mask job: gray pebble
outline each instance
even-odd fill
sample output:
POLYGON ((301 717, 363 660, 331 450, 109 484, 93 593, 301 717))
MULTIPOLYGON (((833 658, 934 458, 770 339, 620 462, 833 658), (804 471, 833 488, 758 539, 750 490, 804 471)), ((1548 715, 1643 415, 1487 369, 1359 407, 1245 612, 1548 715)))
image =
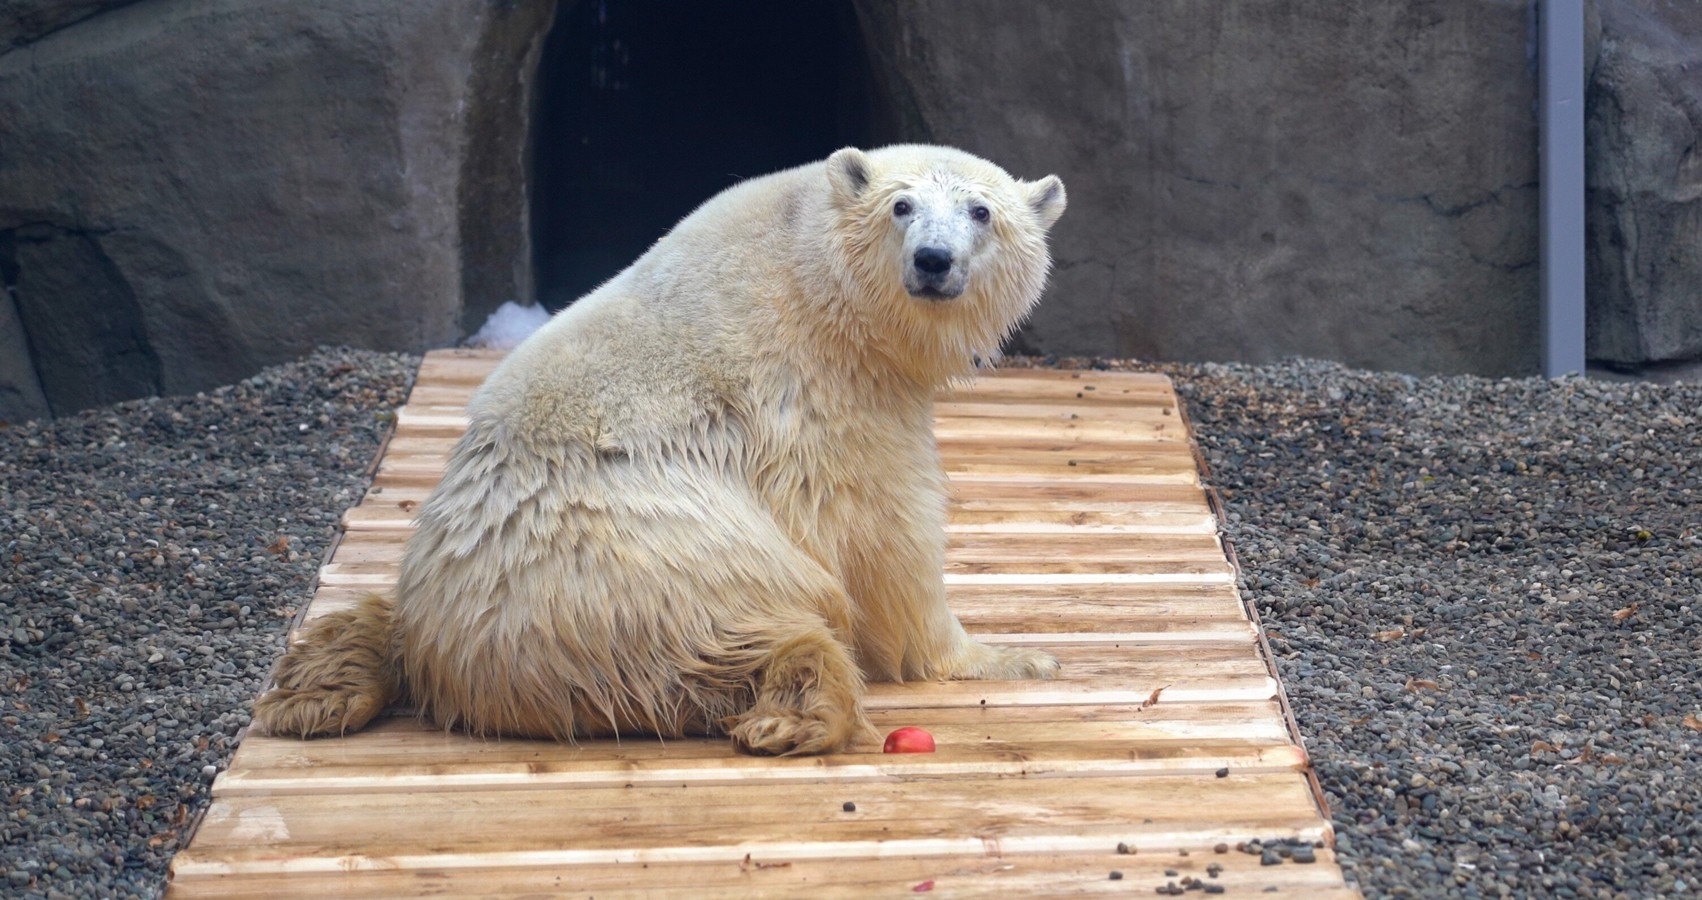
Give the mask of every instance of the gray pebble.
POLYGON ((419 361, 414 357, 349 350, 323 350, 302 361, 269 369, 239 384, 197 395, 139 400, 46 421, 0 426, 0 685, 28 684, 6 696, 37 714, 0 716, 0 765, 13 800, 0 824, 0 867, 10 896, 158 897, 184 831, 172 823, 177 802, 190 822, 206 807, 211 778, 226 766, 250 706, 280 649, 289 618, 277 613, 306 603, 317 565, 343 510, 357 501, 388 420, 377 416, 401 403, 419 361), (308 433, 282 426, 307 408, 326 418, 308 433), (293 560, 265 551, 279 537, 289 537, 293 560), (152 809, 138 809, 142 797, 154 798, 152 809))
POLYGON ((1240 558, 1243 593, 1255 603, 1333 816, 1339 859, 1366 896, 1667 896, 1702 882, 1701 735, 1680 723, 1702 712, 1695 686, 1702 677, 1702 393, 1700 385, 1393 375, 1302 359, 1271 365, 1169 365, 1225 506, 1224 531, 1240 558))

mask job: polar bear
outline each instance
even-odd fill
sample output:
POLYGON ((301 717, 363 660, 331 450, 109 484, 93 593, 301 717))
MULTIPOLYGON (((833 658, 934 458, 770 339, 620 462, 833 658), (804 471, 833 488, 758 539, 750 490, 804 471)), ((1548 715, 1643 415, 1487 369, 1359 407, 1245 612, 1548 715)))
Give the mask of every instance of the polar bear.
POLYGON ((1065 208, 1065 187, 1055 175, 1027 183, 964 151, 908 144, 867 152, 847 147, 823 161, 741 183, 704 203, 622 273, 556 316, 505 358, 469 403, 469 429, 451 453, 443 480, 421 508, 394 593, 312 621, 282 659, 254 715, 269 732, 307 737, 347 732, 403 698, 444 727, 486 734, 568 739, 628 735, 728 734, 738 749, 757 754, 832 753, 871 731, 859 705, 865 680, 1051 678, 1059 664, 1043 652, 974 642, 947 607, 943 582, 947 488, 931 427, 934 392, 992 354, 1039 297, 1050 266, 1046 235, 1065 208))

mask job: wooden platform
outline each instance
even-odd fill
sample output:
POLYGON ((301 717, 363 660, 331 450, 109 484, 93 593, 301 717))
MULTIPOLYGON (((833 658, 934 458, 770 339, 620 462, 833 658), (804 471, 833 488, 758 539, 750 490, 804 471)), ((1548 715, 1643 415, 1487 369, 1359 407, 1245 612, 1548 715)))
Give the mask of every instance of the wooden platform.
MULTIPOLYGON (((1255 625, 1243 607, 1172 386, 1163 376, 1014 369, 939 399, 936 433, 954 486, 946 577, 951 601, 968 628, 992 642, 1044 645, 1065 664, 1059 681, 873 685, 867 704, 879 729, 917 724, 937 736, 935 755, 883 755, 877 745, 830 757, 779 759, 739 756, 722 740, 590 742, 480 741, 394 718, 346 738, 305 742, 250 734, 213 787, 213 805, 172 868, 172 897, 528 895, 701 897, 1054 896, 1097 892, 1145 895, 1192 878, 1236 896, 1276 891, 1311 898, 1352 897, 1330 850, 1331 834, 1255 625), (1267 864, 1234 848, 1249 840, 1317 843, 1316 862, 1267 864)), ((463 423, 462 406, 496 360, 490 353, 449 350, 428 355, 366 499, 345 516, 346 533, 325 567, 309 617, 393 584, 403 541, 463 423)))

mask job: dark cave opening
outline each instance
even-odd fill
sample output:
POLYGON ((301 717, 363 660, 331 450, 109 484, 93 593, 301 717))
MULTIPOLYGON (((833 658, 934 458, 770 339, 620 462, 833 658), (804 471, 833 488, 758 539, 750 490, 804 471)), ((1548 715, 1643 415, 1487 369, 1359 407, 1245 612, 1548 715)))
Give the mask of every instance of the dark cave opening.
POLYGON ((696 206, 737 181, 821 158, 844 145, 871 145, 875 102, 867 57, 850 0, 727 0, 715 3, 683 3, 667 0, 583 0, 562 5, 540 55, 532 149, 531 227, 536 298, 552 311, 561 309, 621 270, 696 206))

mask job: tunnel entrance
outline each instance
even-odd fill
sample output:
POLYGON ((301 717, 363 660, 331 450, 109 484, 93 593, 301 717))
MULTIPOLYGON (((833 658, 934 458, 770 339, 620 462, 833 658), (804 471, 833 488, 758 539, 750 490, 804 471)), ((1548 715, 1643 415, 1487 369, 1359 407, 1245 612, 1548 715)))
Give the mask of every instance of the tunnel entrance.
POLYGON ((675 0, 584 0, 562 4, 540 55, 532 159, 531 219, 536 298, 552 311, 560 309, 621 270, 697 205, 737 181, 821 158, 841 146, 872 144, 873 98, 867 58, 850 0, 725 0, 715 3, 680 3, 675 0))

